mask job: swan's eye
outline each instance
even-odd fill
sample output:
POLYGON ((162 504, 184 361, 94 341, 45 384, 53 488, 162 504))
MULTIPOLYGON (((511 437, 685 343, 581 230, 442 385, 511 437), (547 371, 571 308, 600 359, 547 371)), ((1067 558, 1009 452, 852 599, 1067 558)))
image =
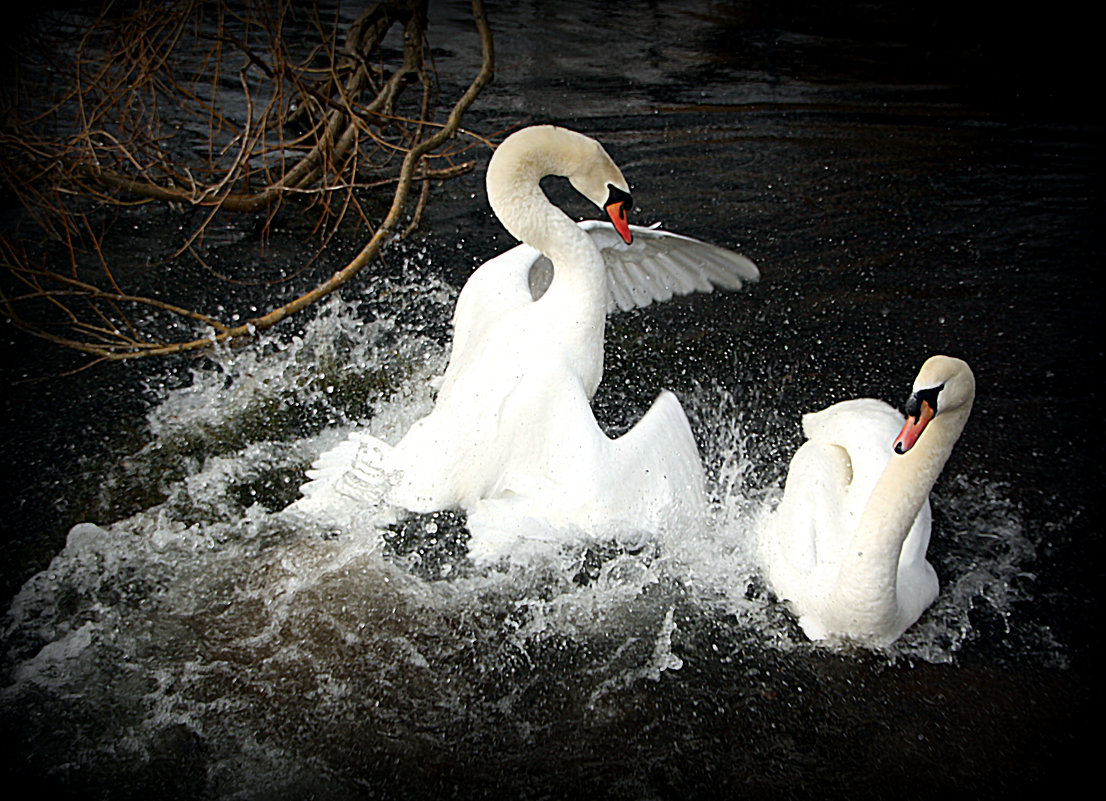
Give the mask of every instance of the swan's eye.
POLYGON ((627 192, 611 184, 608 184, 608 198, 603 208, 609 208, 615 204, 621 204, 619 211, 620 215, 625 219, 626 211, 633 208, 633 203, 631 195, 627 192))
POLYGON ((923 402, 927 404, 932 410, 935 415, 938 411, 937 398, 940 393, 944 388, 943 383, 942 385, 931 387, 914 392, 908 399, 905 405, 905 413, 907 417, 912 417, 916 419, 920 416, 923 402))

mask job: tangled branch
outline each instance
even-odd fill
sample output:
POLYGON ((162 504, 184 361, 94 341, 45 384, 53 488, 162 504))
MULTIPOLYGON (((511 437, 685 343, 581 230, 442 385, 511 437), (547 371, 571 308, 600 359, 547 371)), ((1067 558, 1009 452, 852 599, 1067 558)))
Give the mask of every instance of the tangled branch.
POLYGON ((307 27, 318 35, 312 46, 289 47, 289 25, 305 26, 297 6, 257 3, 237 14, 228 3, 132 4, 125 15, 114 15, 110 4, 90 23, 62 19, 40 37, 40 55, 26 54, 6 106, 0 140, 0 176, 35 224, 0 234, 0 304, 13 326, 93 357, 96 362, 194 351, 254 335, 318 301, 358 275, 392 238, 408 234, 420 221, 432 182, 462 174, 474 166, 460 158, 469 146, 456 142, 463 114, 493 75, 493 43, 481 0, 471 1, 482 54, 480 70, 442 120, 437 120, 440 87, 428 59, 427 0, 388 0, 370 5, 348 26, 339 49, 338 14, 327 20, 313 10, 307 27), (198 246, 232 213, 259 216, 261 231, 268 231, 279 210, 291 202, 298 213, 314 212, 320 252, 349 217, 373 233, 357 255, 307 292, 234 325, 173 298, 123 291, 120 268, 105 256, 112 212, 159 202, 181 211, 201 211, 199 224, 187 229, 162 266, 171 281, 181 259, 201 260, 198 246), (137 308, 187 323, 184 336, 155 335, 137 308), (374 225, 372 207, 382 210, 380 190, 392 193, 386 214, 374 225), (389 68, 385 55, 395 50, 397 65, 389 68))

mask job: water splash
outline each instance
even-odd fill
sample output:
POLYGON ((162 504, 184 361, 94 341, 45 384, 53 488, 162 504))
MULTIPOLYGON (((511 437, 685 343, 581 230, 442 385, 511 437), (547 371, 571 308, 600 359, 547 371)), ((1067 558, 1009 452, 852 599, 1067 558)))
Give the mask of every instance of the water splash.
MULTIPOLYGON (((77 787, 111 781, 148 786, 152 765, 188 763, 196 770, 179 792, 226 797, 246 796, 259 777, 294 794, 371 774, 398 749, 408 758, 499 727, 524 743, 532 740, 546 716, 617 721, 641 686, 685 681, 686 666, 717 663, 736 653, 813 651, 763 587, 750 548, 758 517, 778 499, 785 426, 762 400, 719 385, 699 385, 685 398, 708 468, 711 516, 704 524, 673 538, 632 546, 587 541, 527 567, 477 571, 466 558, 463 518, 452 513, 416 517, 383 529, 339 533, 305 525, 282 514, 314 458, 359 425, 393 443, 432 403, 432 379, 445 365, 444 339, 425 332, 425 317, 366 314, 367 302, 334 300, 290 343, 267 337, 260 350, 219 350, 187 387, 170 390, 149 414, 148 442, 104 475, 105 510, 126 507, 116 496, 148 498, 144 507, 113 522, 77 525, 49 567, 28 581, 9 609, 3 630, 8 681, 0 697, 8 717, 25 728, 28 760, 77 787), (553 683, 564 697, 554 712, 543 706, 553 683)), ((1003 498, 1002 488, 955 478, 935 500, 940 526, 934 545, 945 589, 934 607, 886 656, 947 663, 974 634, 972 610, 983 603, 1003 619, 1032 586, 1023 566, 1033 554, 1016 509, 1003 498)), ((430 317, 449 313, 450 292, 432 294, 430 317)))

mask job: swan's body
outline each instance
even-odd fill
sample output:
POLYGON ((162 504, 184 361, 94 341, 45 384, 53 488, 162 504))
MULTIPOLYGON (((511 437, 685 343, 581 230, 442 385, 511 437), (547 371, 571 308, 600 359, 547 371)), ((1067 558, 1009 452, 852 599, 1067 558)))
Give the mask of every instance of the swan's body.
POLYGON ((846 640, 880 648, 896 640, 934 600, 938 591, 937 576, 925 557, 930 534, 929 493, 964 426, 974 398, 974 377, 964 361, 936 355, 925 362, 915 381, 906 419, 887 404, 869 399, 846 401, 802 418, 806 440, 791 461, 782 500, 760 533, 760 551, 769 583, 777 597, 788 602, 807 636, 814 640, 846 640))
POLYGON ((742 256, 686 237, 627 226, 625 211, 630 199, 625 179, 597 141, 554 126, 537 126, 516 132, 497 148, 487 172, 490 205, 507 230, 525 243, 484 263, 469 279, 456 301, 451 355, 432 412, 416 422, 394 448, 362 433, 320 458, 296 508, 349 524, 378 499, 416 513, 458 508, 467 511, 473 558, 491 560, 517 549, 520 537, 555 538, 571 532, 604 535, 657 529, 677 514, 696 514, 703 506, 702 469, 691 429, 677 399, 663 392, 642 419, 624 436, 611 440, 598 427, 589 404, 602 378, 605 319, 611 305, 627 308, 718 285, 733 288, 758 277, 756 267, 742 256), (576 189, 610 214, 613 223, 576 223, 547 200, 538 182, 545 175, 566 175, 576 189))

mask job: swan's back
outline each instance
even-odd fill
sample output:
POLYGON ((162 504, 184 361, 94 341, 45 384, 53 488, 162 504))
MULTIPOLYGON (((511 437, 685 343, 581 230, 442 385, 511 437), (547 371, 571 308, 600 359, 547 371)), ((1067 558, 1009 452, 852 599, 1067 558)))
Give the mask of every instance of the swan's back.
POLYGON ((785 595, 792 596, 818 572, 832 573, 848 546, 866 502, 892 452, 891 446, 904 418, 890 406, 876 399, 856 399, 840 402, 820 411, 802 415, 802 427, 806 439, 790 461, 783 497, 774 515, 767 540, 763 544, 772 584, 785 595))
POLYGON ((840 447, 847 453, 851 472, 849 495, 862 497, 862 506, 891 455, 893 442, 904 422, 904 417, 886 402, 870 398, 863 398, 840 402, 820 411, 803 415, 802 424, 805 437, 811 442, 840 447))
POLYGON ((529 289, 529 274, 534 261, 540 257, 540 252, 527 245, 519 245, 483 263, 473 272, 459 294, 453 314, 453 341, 451 347, 450 365, 458 369, 465 360, 464 354, 469 347, 485 338, 497 322, 516 310, 531 303, 532 299, 529 289))
POLYGON ((875 486, 893 453, 893 443, 904 422, 904 417, 890 405, 878 399, 862 398, 839 402, 821 411, 804 415, 802 419, 804 433, 809 444, 838 447, 847 455, 848 479, 834 502, 838 510, 838 519, 830 526, 821 527, 819 537, 820 561, 838 562, 856 529, 865 506, 875 486))
MULTIPOLYGON (((820 411, 804 415, 801 422, 806 439, 790 463, 783 499, 772 516, 761 545, 770 583, 777 595, 793 603, 805 632, 813 639, 822 639, 834 633, 832 628, 824 628, 833 607, 832 595, 842 560, 851 545, 865 507, 890 459, 895 458, 893 444, 905 418, 891 406, 876 399, 855 399, 838 403, 820 411)), ((898 569, 899 600, 912 609, 925 607, 932 599, 937 581, 925 557, 930 532, 931 516, 928 500, 919 512, 902 546, 898 569)))

